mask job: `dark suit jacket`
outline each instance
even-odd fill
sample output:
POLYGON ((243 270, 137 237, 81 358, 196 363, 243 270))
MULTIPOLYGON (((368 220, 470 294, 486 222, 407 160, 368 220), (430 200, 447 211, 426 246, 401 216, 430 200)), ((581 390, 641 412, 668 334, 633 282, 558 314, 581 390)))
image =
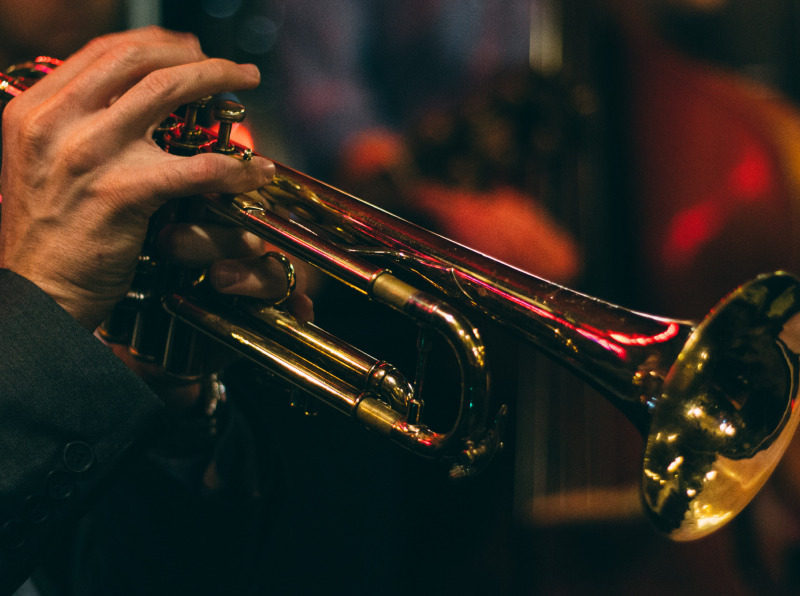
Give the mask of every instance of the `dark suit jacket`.
POLYGON ((28 577, 62 527, 85 511, 93 493, 105 482, 134 444, 142 437, 150 422, 161 408, 161 401, 110 350, 80 325, 34 284, 7 270, 0 270, 0 594, 10 593, 28 577))

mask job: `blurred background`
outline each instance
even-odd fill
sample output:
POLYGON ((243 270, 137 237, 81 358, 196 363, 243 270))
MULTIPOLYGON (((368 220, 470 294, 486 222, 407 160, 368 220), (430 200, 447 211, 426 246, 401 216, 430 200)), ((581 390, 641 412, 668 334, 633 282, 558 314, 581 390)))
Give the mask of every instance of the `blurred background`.
MULTIPOLYGON (((779 269, 798 270, 798 78, 797 65, 800 5, 790 0, 664 0, 344 1, 164 0, 159 17, 164 26, 197 32, 207 53, 259 64, 264 77, 260 90, 243 98, 256 150, 533 273, 625 306, 670 317, 700 318, 727 292, 758 273, 779 269)), ((643 442, 628 421, 586 385, 501 330, 487 330, 496 401, 508 403, 512 411, 506 450, 483 476, 464 486, 451 486, 438 470, 356 431, 321 409, 312 420, 278 403, 256 406, 283 469, 277 500, 274 551, 264 555, 266 583, 302 592, 405 593, 422 585, 448 594, 751 593, 793 589, 782 556, 758 547, 777 540, 771 532, 794 524, 776 522, 776 501, 794 501, 768 492, 735 525, 699 543, 673 544, 655 533, 640 513, 638 491, 643 442)), ((414 333, 322 281, 316 299, 318 324, 362 343, 371 352, 408 366, 402 347, 413 346, 414 333)))
MULTIPOLYGON (((257 151, 530 272, 630 308, 663 316, 700 319, 730 290, 759 273, 781 269, 800 273, 796 211, 800 205, 800 74, 798 70, 800 3, 790 0, 153 0, 130 3, 121 19, 129 26, 156 24, 197 33, 207 54, 258 64, 262 72, 261 88, 239 96, 249 111, 245 125, 257 151)), ((800 593, 794 557, 800 542, 793 453, 758 500, 727 529, 696 543, 671 543, 651 529, 638 506, 643 441, 631 424, 592 389, 504 331, 486 329, 496 400, 512 409, 505 450, 482 477, 454 486, 437 466, 417 460, 319 407, 315 417, 291 408, 281 392, 240 363, 227 374, 232 393, 242 395, 267 452, 277 463, 273 519, 263 559, 262 582, 276 593, 399 594, 424 589, 449 594, 737 594, 800 593)), ((411 368, 415 330, 319 279, 314 290, 317 324, 355 341, 375 355, 411 368)), ((446 404, 448 362, 443 362, 429 384, 446 404)))

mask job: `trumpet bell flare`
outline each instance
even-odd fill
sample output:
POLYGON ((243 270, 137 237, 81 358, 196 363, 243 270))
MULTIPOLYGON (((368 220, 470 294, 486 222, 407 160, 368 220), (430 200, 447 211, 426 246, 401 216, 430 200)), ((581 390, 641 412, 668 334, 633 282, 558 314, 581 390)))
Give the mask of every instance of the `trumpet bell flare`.
POLYGON ((645 510, 657 528, 676 540, 693 540, 711 533, 735 517, 750 501, 770 476, 788 447, 798 423, 800 408, 796 408, 800 367, 800 282, 790 275, 780 273, 760 277, 732 292, 697 326, 665 379, 663 394, 655 403, 645 450, 642 483, 642 498, 645 510))

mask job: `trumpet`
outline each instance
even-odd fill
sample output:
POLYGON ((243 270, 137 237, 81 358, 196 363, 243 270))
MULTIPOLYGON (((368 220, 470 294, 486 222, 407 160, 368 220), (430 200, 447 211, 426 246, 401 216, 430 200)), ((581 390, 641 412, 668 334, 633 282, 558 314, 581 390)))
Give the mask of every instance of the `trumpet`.
MULTIPOLYGON (((273 181, 257 191, 233 196, 202 196, 201 201, 217 216, 247 230, 364 295, 411 319, 421 330, 422 344, 430 331, 443 336, 455 355, 460 373, 460 399, 453 425, 443 433, 425 426, 418 378, 409 382, 393 365, 372 357, 310 323, 301 323, 283 310, 246 299, 218 296, 189 275, 191 283, 162 291, 153 255, 143 254, 138 275, 125 303, 104 327, 106 338, 128 342, 139 357, 159 359, 167 369, 191 375, 194 335, 199 332, 227 345, 286 381, 419 455, 445 461, 453 478, 467 477, 483 469, 501 447, 506 407, 490 412, 487 354, 480 333, 469 317, 488 319, 510 329, 596 388, 632 421, 645 440, 640 492, 644 511, 657 529, 676 540, 691 540, 709 534, 729 521, 747 505, 776 467, 791 440, 800 416, 796 404, 800 366, 800 281, 783 271, 760 276, 729 293, 699 322, 682 321, 635 312, 554 284, 469 249, 279 163, 273 181), (152 341, 153 320, 166 317, 168 331, 152 341)), ((216 151, 249 160, 253 150, 230 141, 231 127, 244 118, 244 107, 231 101, 218 101, 212 109, 221 126, 216 134, 195 124, 202 101, 189 105, 184 119, 173 117, 155 133, 164 150, 189 155, 201 151, 216 151)), ((0 91, 13 96, 57 63, 42 60, 12 69, 0 80, 0 91)))

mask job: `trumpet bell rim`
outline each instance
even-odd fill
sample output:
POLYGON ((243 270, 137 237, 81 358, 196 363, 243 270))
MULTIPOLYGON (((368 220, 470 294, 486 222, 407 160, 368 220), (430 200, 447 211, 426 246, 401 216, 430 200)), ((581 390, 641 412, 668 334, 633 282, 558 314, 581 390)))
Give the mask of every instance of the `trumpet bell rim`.
POLYGON ((748 504, 767 480, 788 447, 800 419, 800 409, 795 407, 798 396, 800 365, 800 282, 791 275, 780 272, 760 277, 742 286, 723 299, 695 329, 666 377, 661 396, 656 400, 645 450, 642 483, 642 498, 645 510, 656 526, 675 540, 693 540, 711 533, 729 521, 748 504))

